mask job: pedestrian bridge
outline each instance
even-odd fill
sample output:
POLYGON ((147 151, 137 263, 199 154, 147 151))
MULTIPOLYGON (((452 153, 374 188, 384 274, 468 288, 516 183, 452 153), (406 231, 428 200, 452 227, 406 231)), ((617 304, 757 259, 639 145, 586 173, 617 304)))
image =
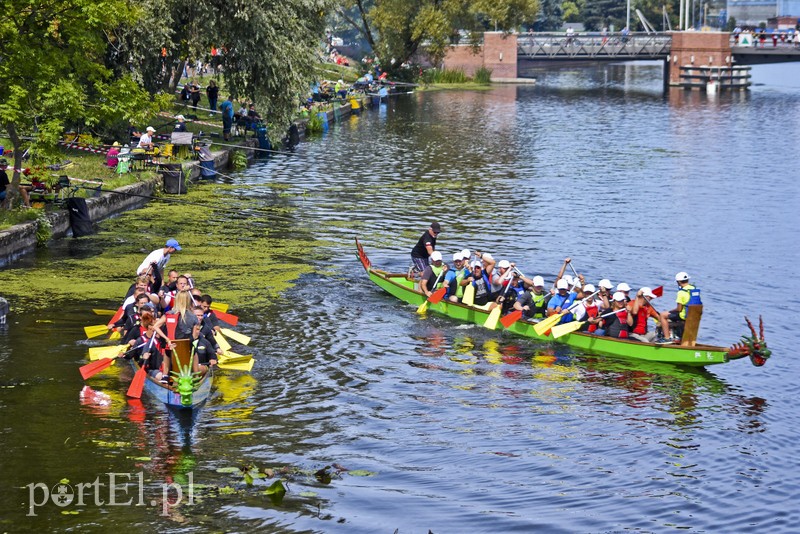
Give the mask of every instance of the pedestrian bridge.
MULTIPOLYGON (((597 61, 665 60, 671 56, 673 42, 673 37, 678 32, 652 33, 633 33, 627 36, 583 32, 568 36, 563 33, 531 33, 517 35, 517 61, 535 62, 544 66, 555 61, 597 61)), ((762 45, 754 46, 738 46, 732 36, 728 38, 731 56, 734 64, 743 65, 800 61, 800 49, 790 42, 780 41, 773 43, 771 39, 762 45)), ((702 55, 704 47, 700 45, 697 49, 698 57, 702 55)), ((702 31, 695 35, 703 36, 702 31)))

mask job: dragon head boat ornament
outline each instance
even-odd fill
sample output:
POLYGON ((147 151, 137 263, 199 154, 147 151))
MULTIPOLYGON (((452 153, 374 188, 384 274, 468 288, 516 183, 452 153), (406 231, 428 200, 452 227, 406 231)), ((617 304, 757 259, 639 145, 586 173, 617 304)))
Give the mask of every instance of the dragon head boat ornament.
POLYGON ((753 336, 742 336, 740 342, 732 345, 727 354, 729 359, 732 360, 750 356, 751 363, 755 366, 763 366, 771 355, 771 351, 767 347, 764 337, 764 330, 763 319, 759 315, 759 332, 757 333, 751 321, 745 316, 745 320, 753 336))

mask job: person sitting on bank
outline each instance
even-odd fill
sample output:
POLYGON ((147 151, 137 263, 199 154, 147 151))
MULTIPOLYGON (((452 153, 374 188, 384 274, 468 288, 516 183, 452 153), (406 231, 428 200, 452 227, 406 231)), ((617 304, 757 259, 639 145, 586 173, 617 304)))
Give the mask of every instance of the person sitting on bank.
POLYGON ((679 287, 676 298, 676 307, 672 310, 661 312, 661 316, 667 319, 669 323, 667 331, 664 331, 664 337, 670 341, 677 342, 682 337, 687 311, 687 306, 702 304, 700 297, 700 290, 693 285, 689 283, 689 275, 685 272, 678 272, 675 277, 676 282, 679 287))
MULTIPOLYGON (((0 158, 0 200, 2 200, 2 207, 5 208, 8 202, 7 197, 8 193, 8 189, 11 183, 6 170, 8 166, 8 162, 6 158, 0 158)), ((27 208, 31 207, 27 186, 20 185, 18 188, 19 193, 23 200, 23 205, 27 208)))
POLYGON ((106 166, 113 169, 117 167, 119 161, 120 147, 121 147, 120 142, 114 141, 106 155, 106 166))
POLYGON ((156 130, 151 126, 147 126, 145 133, 141 134, 139 141, 136 148, 141 149, 148 151, 153 150, 154 146, 153 140, 152 136, 155 134, 156 130))

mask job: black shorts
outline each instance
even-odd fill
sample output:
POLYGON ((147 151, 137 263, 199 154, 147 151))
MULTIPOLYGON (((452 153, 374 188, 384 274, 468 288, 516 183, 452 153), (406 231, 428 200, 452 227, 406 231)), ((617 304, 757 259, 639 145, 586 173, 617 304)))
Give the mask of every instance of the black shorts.
POLYGON ((668 319, 669 321, 674 323, 683 322, 684 320, 679 317, 679 313, 674 311, 670 311, 668 315, 668 319))

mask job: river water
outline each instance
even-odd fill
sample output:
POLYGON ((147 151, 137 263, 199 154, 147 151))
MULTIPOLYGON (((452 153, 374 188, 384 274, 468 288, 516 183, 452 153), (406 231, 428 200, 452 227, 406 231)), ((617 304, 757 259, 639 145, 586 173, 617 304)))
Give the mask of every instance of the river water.
MULTIPOLYGON (((221 280, 245 296, 229 310, 242 318, 237 330, 249 334, 257 363, 250 375, 223 371, 215 380, 216 393, 194 422, 181 420, 145 398, 142 406, 124 400, 131 372, 119 365, 83 383, 77 371, 87 355, 82 326, 100 322, 90 309, 115 307, 116 302, 99 296, 100 284, 82 286, 80 299, 32 299, 35 280, 8 299, 25 303, 26 313, 13 315, 0 343, 0 500, 0 531, 218 531, 390 533, 685 531, 794 531, 800 518, 795 495, 800 481, 797 456, 798 334, 792 330, 798 275, 796 162, 800 124, 800 68, 758 67, 750 94, 708 96, 678 91, 662 96, 658 65, 611 65, 601 68, 541 72, 536 86, 497 86, 488 91, 429 92, 401 98, 337 125, 326 136, 301 145, 294 155, 276 157, 223 180, 232 187, 209 189, 209 201, 232 206, 244 199, 273 214, 265 226, 248 224, 247 213, 203 222, 208 242, 241 246, 253 271, 265 262, 301 274, 292 288, 276 290, 264 280, 221 280), (686 270, 704 293, 703 341, 729 346, 747 331, 742 316, 763 316, 773 356, 762 369, 742 360, 701 371, 646 365, 576 352, 429 315, 424 317, 371 284, 355 258, 354 237, 358 236, 375 265, 404 272, 414 242, 433 219, 443 223, 438 247, 447 256, 469 246, 515 261, 525 273, 551 279, 566 255, 589 279, 666 287, 658 308, 672 308, 675 272, 686 270), (163 483, 183 488, 181 506, 164 503, 163 483), (281 476, 289 490, 281 501, 264 493, 281 476), (75 500, 65 506, 54 505, 63 478, 75 500), (252 233, 264 234, 274 246, 250 246, 252 233), (261 471, 249 486, 236 467, 261 471), (109 504, 110 473, 115 473, 115 505, 109 504), (83 507, 77 502, 79 484, 84 484, 83 507), (314 475, 328 465, 331 477, 314 475)), ((121 281, 135 268, 130 244, 151 234, 154 249, 169 231, 180 240, 183 231, 144 224, 121 233, 143 215, 133 212, 102 223, 97 237, 59 243, 19 262, 7 275, 33 269, 42 283, 60 277, 59 257, 79 258, 88 274, 118 256, 121 281)), ((227 260, 225 252, 189 262, 188 252, 171 263, 203 279, 204 265, 227 260)))

